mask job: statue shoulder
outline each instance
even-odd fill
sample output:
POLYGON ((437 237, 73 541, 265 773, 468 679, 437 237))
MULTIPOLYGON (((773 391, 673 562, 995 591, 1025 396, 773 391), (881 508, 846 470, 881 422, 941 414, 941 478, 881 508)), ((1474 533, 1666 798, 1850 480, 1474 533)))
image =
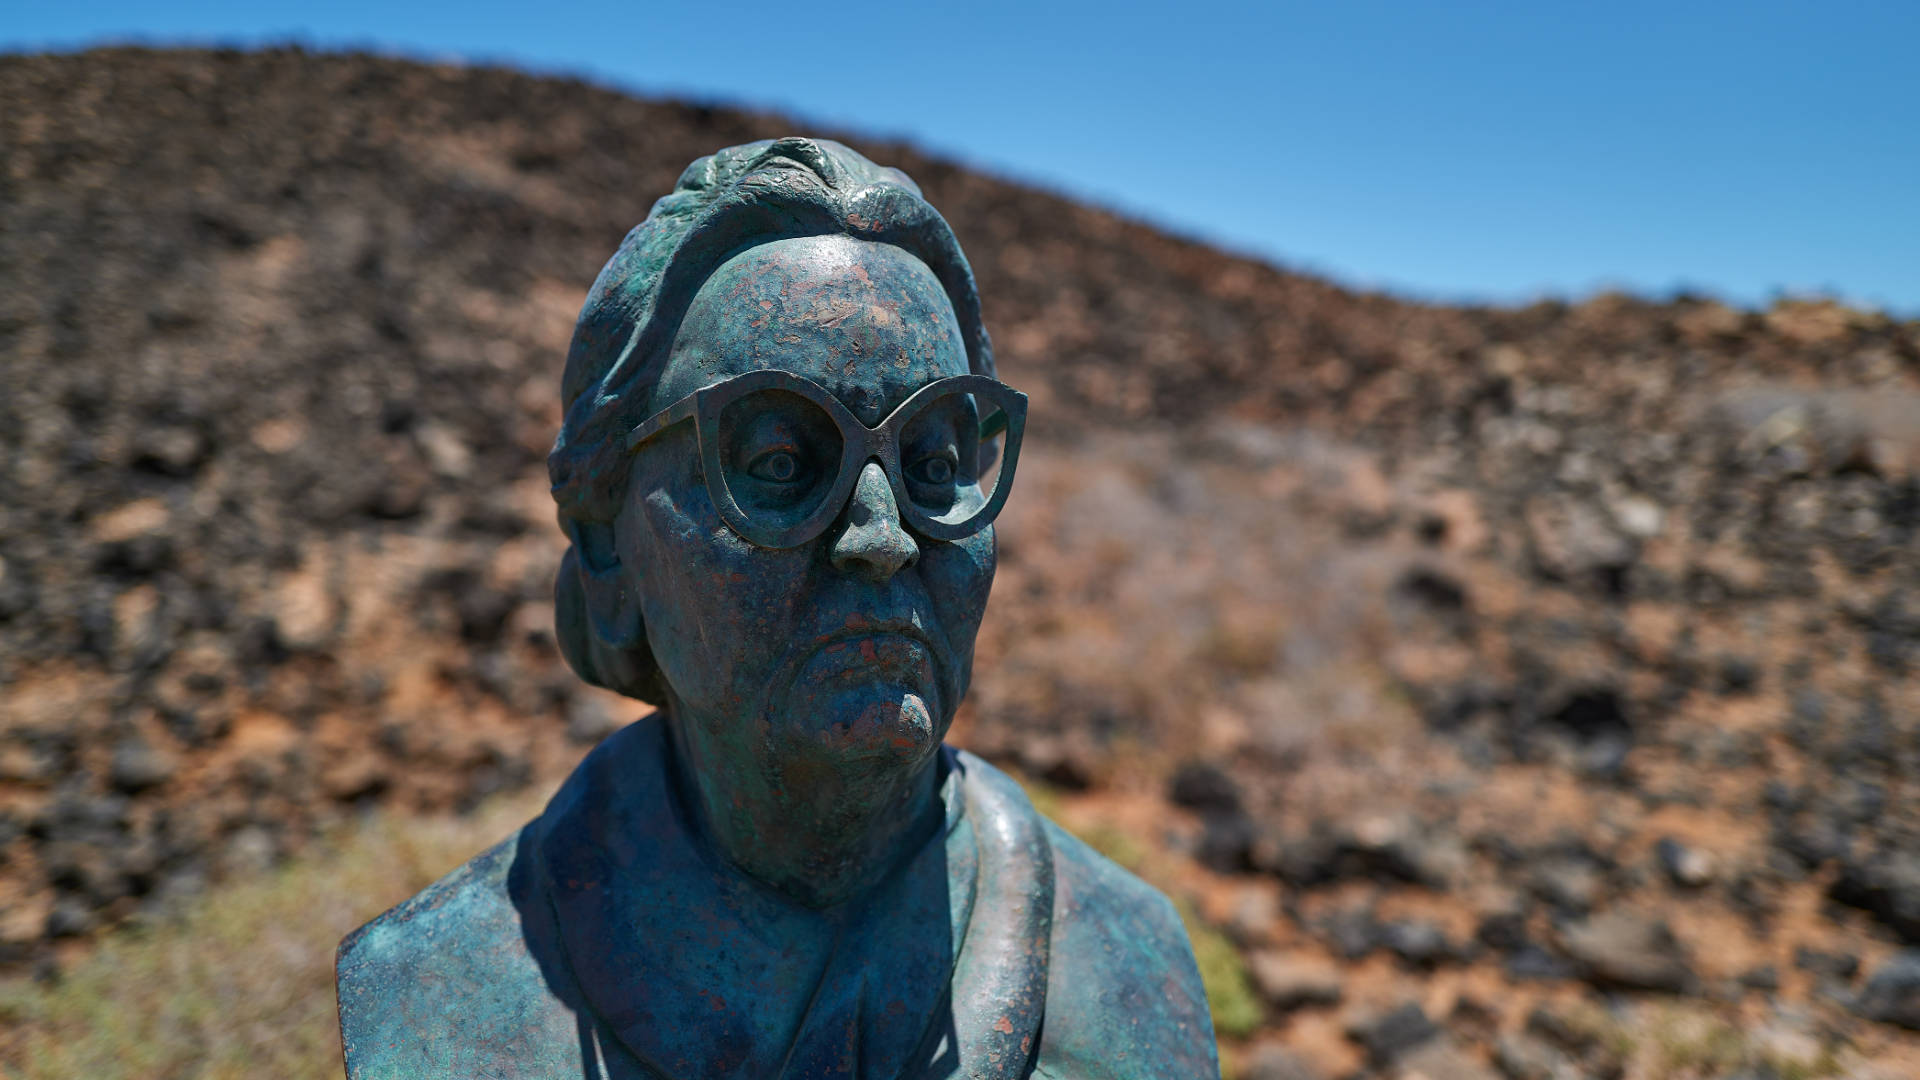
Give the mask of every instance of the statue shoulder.
POLYGON ((1184 924, 1167 897, 1049 820, 1045 830, 1054 854, 1056 888, 1046 1015, 1037 1076, 1216 1079, 1220 1076, 1214 1033, 1203 987, 1184 924))
POLYGON ((335 972, 348 1078, 580 1075, 580 1041, 574 1013, 555 994, 528 946, 522 916, 510 890, 510 877, 524 829, 349 935, 339 946, 335 972))

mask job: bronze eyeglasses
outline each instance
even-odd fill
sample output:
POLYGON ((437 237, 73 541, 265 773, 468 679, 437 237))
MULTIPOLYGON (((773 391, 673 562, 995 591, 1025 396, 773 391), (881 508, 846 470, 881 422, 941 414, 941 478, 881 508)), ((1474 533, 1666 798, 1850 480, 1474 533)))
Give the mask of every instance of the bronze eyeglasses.
POLYGON ((878 425, 869 429, 831 392, 811 380, 784 370, 759 370, 733 376, 693 392, 635 427, 625 439, 629 454, 680 422, 694 421, 701 470, 712 502, 729 528, 752 544, 768 548, 795 548, 821 535, 841 513, 868 461, 880 462, 905 525, 926 538, 951 542, 989 525, 1004 505, 1013 477, 1024 428, 1027 396, 985 375, 969 374, 938 379, 917 390, 878 425))

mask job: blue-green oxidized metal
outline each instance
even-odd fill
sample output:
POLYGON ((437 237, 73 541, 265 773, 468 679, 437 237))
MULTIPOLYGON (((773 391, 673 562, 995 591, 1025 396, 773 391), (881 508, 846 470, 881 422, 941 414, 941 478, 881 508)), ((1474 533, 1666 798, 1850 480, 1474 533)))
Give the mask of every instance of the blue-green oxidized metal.
POLYGON ((908 178, 826 140, 785 139, 732 148, 696 162, 601 271, 578 322, 562 385, 567 418, 549 461, 560 522, 572 544, 557 578, 556 630, 570 664, 586 680, 662 706, 596 747, 534 822, 343 941, 337 968, 349 1077, 865 1078, 1216 1077, 1219 1071, 1202 989, 1185 933, 1168 900, 1044 819, 1004 774, 941 743, 965 689, 994 568, 993 520, 1013 483, 1025 398, 997 381, 970 271, 948 227, 908 178))

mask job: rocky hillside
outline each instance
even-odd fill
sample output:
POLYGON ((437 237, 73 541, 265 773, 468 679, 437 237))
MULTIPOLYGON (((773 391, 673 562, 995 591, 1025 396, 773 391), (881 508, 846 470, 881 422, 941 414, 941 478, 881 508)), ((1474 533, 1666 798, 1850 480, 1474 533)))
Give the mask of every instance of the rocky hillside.
MULTIPOLYGON (((887 144, 848 141, 913 175, 953 223, 976 268, 1005 378, 1033 395, 1033 442, 1001 531, 1003 564, 958 738, 1057 791, 1058 808, 1171 889, 1237 947, 1215 967, 1223 1040, 1245 1076, 1910 1076, 1919 1067, 1920 909, 1920 324, 1808 301, 1744 313, 1701 298, 1655 303, 1617 296, 1508 309, 1426 306, 1340 289, 887 144)), ((559 546, 544 485, 561 354, 587 284, 619 240, 696 155, 791 130, 781 118, 637 99, 576 82, 355 55, 114 50, 0 62, 0 960, 46 965, 56 943, 298 851, 333 823, 370 808, 441 810, 555 774, 640 706, 579 687, 553 649, 548 604, 559 546)))

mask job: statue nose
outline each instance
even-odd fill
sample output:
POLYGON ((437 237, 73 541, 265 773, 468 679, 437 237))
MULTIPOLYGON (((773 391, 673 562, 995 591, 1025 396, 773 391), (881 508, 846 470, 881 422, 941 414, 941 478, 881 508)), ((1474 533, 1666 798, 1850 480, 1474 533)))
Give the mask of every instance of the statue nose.
POLYGON ((900 570, 916 564, 919 553, 917 544, 901 525, 892 489, 881 466, 871 460, 864 467, 843 515, 846 524, 832 545, 830 558, 833 566, 841 572, 860 576, 877 583, 887 581, 900 570))

